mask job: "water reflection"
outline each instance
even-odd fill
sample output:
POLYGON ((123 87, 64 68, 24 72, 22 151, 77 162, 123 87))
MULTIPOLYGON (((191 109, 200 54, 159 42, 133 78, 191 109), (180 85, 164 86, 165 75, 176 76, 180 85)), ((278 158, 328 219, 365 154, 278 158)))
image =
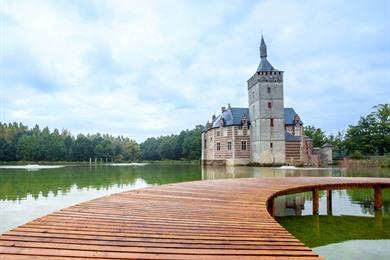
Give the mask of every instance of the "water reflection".
MULTIPOLYGON (((152 164, 134 167, 130 165, 125 167, 114 166, 68 167, 53 169, 44 169, 36 171, 27 171, 23 169, 0 169, 0 233, 33 219, 65 207, 94 198, 131 189, 177 182, 200 180, 209 180, 231 178, 262 177, 332 176, 353 177, 390 177, 390 169, 310 169, 286 170, 274 168, 244 167, 202 167, 198 165, 163 165, 152 164)), ((377 239, 390 238, 389 214, 390 210, 390 190, 383 190, 383 211, 375 212, 373 206, 373 190, 339 190, 333 192, 333 216, 326 216, 326 197, 324 192, 320 193, 320 216, 310 216, 312 211, 312 202, 311 193, 284 196, 277 199, 275 204, 277 216, 288 216, 279 218, 281 222, 290 232, 294 232, 294 227, 303 234, 296 236, 303 241, 311 238, 322 243, 329 243, 351 239, 377 239), (344 234, 354 234, 347 236, 340 236, 335 239, 328 237, 331 233, 344 234), (359 233, 353 231, 358 229, 359 233)))
POLYGON ((68 194, 74 186, 77 189, 94 189, 99 190, 101 189, 108 190, 115 187, 134 186, 137 180, 140 179, 149 185, 160 185, 169 183, 198 180, 201 180, 200 170, 200 166, 193 166, 183 165, 175 166, 153 165, 148 165, 140 167, 129 166, 127 167, 103 166, 89 167, 69 167, 54 169, 40 169, 36 171, 28 171, 21 169, 0 169, 0 200, 8 200, 15 201, 22 200, 28 196, 32 196, 35 200, 41 197, 47 197, 51 193, 55 195, 62 194, 68 194))
MULTIPOLYGON (((379 212, 374 209, 374 193, 372 189, 351 189, 347 190, 332 190, 332 208, 330 213, 327 208, 327 204, 326 191, 319 191, 319 201, 320 205, 319 212, 320 215, 333 215, 338 216, 343 215, 364 216, 373 217, 379 213, 383 214, 386 218, 390 216, 390 189, 386 189, 382 191, 383 195, 383 206, 379 212)), ((306 192, 304 193, 293 194, 277 197, 275 200, 275 215, 280 217, 283 216, 297 216, 312 215, 312 192, 306 192)))
POLYGON ((221 167, 210 166, 202 167, 202 180, 212 180, 217 179, 236 178, 259 177, 299 177, 303 176, 322 177, 331 176, 335 177, 346 176, 346 170, 338 168, 311 168, 291 170, 282 169, 278 168, 264 167, 235 167, 231 166, 221 167))

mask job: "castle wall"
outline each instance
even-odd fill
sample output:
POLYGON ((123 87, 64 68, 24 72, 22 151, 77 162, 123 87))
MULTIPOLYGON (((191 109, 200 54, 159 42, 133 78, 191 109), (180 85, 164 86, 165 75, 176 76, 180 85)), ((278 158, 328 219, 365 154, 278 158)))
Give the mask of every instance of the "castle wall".
POLYGON ((209 129, 202 134, 202 160, 203 164, 213 164, 224 165, 245 164, 249 163, 250 151, 251 148, 250 143, 250 133, 249 128, 246 124, 241 127, 237 126, 221 126, 217 128, 209 129), (204 140, 206 140, 206 146, 204 146, 204 140), (245 142, 244 146, 242 142, 245 142), (244 147, 246 149, 241 149, 244 147))

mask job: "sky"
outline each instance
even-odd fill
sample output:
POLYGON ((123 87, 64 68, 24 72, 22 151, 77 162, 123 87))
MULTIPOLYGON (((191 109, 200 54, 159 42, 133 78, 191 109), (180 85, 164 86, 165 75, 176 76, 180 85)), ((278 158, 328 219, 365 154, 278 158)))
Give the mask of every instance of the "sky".
POLYGON ((37 124, 51 128, 68 129, 74 134, 99 132, 127 136, 141 142, 149 137, 176 133, 207 122, 213 114, 219 114, 222 106, 247 107, 247 81, 255 72, 260 61, 259 48, 262 33, 267 45, 268 59, 275 68, 284 71, 284 89, 285 107, 293 107, 305 124, 319 127, 329 134, 344 130, 351 124, 356 124, 360 117, 373 111, 373 106, 390 102, 390 1, 290 0, 242 1, 237 0, 159 1, 71 1, 67 0, 43 1, 0 0, 0 122, 21 122, 31 127, 37 124))

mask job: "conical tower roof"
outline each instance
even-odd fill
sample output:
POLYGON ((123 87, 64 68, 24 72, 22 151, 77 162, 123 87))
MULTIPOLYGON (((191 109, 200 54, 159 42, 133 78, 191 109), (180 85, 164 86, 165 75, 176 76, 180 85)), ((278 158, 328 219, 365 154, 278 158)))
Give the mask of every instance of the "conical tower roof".
POLYGON ((262 72, 279 71, 273 67, 269 62, 267 59, 267 48, 262 34, 261 38, 260 51, 260 56, 261 60, 256 72, 262 72))

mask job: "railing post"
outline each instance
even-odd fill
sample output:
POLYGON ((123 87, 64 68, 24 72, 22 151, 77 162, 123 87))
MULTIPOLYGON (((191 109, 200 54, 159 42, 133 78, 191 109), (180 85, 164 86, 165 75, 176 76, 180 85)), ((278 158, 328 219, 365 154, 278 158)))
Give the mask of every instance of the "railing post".
POLYGON ((332 215, 332 190, 327 190, 327 215, 332 215))
POLYGON ((374 208, 376 209, 380 209, 382 206, 382 191, 380 186, 379 185, 375 185, 374 188, 374 208))
POLYGON ((317 189, 313 189, 312 192, 313 208, 313 215, 317 215, 319 212, 319 190, 317 189))

